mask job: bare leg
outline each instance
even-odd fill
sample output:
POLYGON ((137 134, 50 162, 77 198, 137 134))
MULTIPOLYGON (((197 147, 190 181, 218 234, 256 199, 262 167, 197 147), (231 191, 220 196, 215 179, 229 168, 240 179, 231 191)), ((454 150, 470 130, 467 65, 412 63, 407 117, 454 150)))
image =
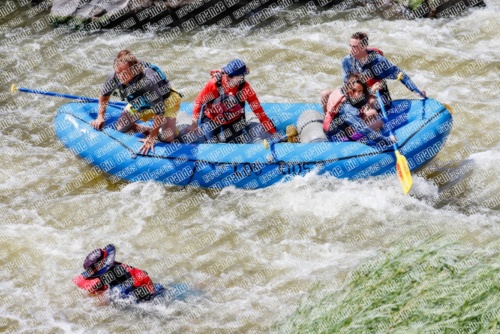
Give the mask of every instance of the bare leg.
POLYGON ((136 124, 138 123, 134 123, 134 129, 133 127, 134 132, 139 132, 143 134, 143 135, 147 137, 150 133, 152 129, 152 128, 147 126, 136 124))
POLYGON ((120 116, 116 124, 116 130, 125 133, 129 132, 130 130, 134 130, 136 124, 134 123, 136 122, 138 118, 133 116, 128 112, 123 112, 120 116))
POLYGON ((143 126, 145 125, 140 125, 136 123, 139 118, 138 116, 132 115, 128 112, 123 112, 120 116, 119 120, 117 121, 117 125, 116 129, 121 132, 125 133, 130 131, 143 133, 146 136, 148 136, 151 130, 151 127, 143 126))
POLYGON ((169 143, 174 141, 176 136, 176 118, 164 118, 164 122, 163 122, 161 127, 162 131, 162 140, 169 143))

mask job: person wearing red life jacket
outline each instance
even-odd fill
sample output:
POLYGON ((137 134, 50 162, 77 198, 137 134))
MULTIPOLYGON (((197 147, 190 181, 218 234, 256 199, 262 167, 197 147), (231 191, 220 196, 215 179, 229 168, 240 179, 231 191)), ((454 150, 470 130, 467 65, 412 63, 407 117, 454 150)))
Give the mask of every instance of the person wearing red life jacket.
POLYGON ((391 145, 396 138, 391 137, 385 137, 375 130, 381 127, 377 124, 370 124, 366 122, 366 116, 377 114, 369 102, 369 93, 366 84, 364 84, 358 75, 350 75, 347 81, 342 87, 332 91, 326 104, 326 113, 323 124, 323 129, 325 133, 330 141, 359 141, 369 145, 378 145, 384 148, 391 145))
MULTIPOLYGON (((368 34, 361 32, 356 32, 351 37, 349 42, 350 50, 350 54, 342 59, 342 71, 344 84, 346 82, 350 74, 360 74, 361 81, 367 84, 370 94, 374 96, 376 91, 379 90, 384 104, 387 110, 390 109, 391 102, 392 100, 387 86, 386 79, 397 80, 399 73, 403 74, 401 81, 409 90, 424 98, 426 97, 426 91, 421 91, 421 96, 416 85, 406 73, 383 56, 382 50, 368 47, 368 34)), ((323 110, 326 114, 326 105, 332 90, 326 90, 321 93, 321 101, 323 106, 323 110)), ((371 98, 377 110, 381 110, 375 97, 371 98)))
POLYGON ((248 69, 243 61, 237 59, 230 62, 220 70, 211 71, 212 78, 204 87, 195 99, 193 111, 192 124, 188 131, 193 131, 197 129, 199 125, 198 123, 201 115, 201 127, 207 142, 214 143, 220 142, 233 143, 244 143, 248 140, 244 133, 246 123, 245 118, 245 103, 248 102, 252 111, 255 113, 265 130, 272 134, 277 133, 274 125, 265 113, 259 101, 255 92, 245 78, 248 73, 248 69))
POLYGON ((118 288, 122 296, 134 296, 136 300, 140 302, 149 300, 155 296, 162 287, 158 284, 154 284, 146 272, 123 263, 115 261, 116 250, 114 245, 110 244, 102 249, 98 248, 89 253, 84 262, 83 266, 85 270, 82 274, 74 278, 73 281, 79 288, 93 294, 100 294, 112 288, 118 288))

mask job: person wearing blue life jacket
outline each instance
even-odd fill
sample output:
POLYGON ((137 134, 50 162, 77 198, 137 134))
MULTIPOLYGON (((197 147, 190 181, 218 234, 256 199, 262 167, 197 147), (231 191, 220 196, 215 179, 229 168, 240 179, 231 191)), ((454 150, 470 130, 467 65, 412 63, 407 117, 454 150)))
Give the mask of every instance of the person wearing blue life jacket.
POLYGON ((147 155, 150 150, 154 153, 154 145, 156 139, 166 142, 174 142, 176 135, 176 118, 180 106, 182 95, 173 89, 163 72, 156 65, 143 61, 139 61, 129 50, 121 50, 114 61, 114 71, 109 75, 104 84, 99 99, 98 117, 90 124, 97 130, 102 129, 105 123, 105 112, 112 93, 117 89, 122 99, 129 103, 124 109, 117 122, 116 129, 121 132, 131 131, 144 133, 147 139, 140 139, 144 143, 138 152, 147 155), (147 127, 136 124, 137 120, 147 121, 153 118, 153 127, 147 127))
MULTIPOLYGON (((426 92, 422 90, 420 95, 418 88, 407 74, 383 56, 383 52, 380 49, 368 47, 368 34, 361 32, 356 32, 351 37, 349 42, 350 50, 350 54, 342 59, 342 73, 344 83, 347 82, 349 75, 356 74, 360 76, 361 81, 367 85, 370 93, 372 95, 369 99, 371 104, 375 105, 376 110, 380 111, 380 107, 374 93, 379 90, 386 109, 390 109, 391 102, 392 100, 387 86, 386 79, 397 80, 399 73, 403 74, 401 81, 409 90, 424 98, 426 97, 426 92)), ((326 90, 321 93, 321 101, 323 106, 323 110, 326 114, 326 107, 329 96, 334 90, 326 90)))
POLYGON ((376 124, 371 124, 367 122, 367 116, 372 116, 376 113, 369 101, 369 93, 366 84, 364 84, 358 75, 350 74, 347 81, 341 88, 335 90, 330 94, 327 106, 327 111, 323 123, 323 129, 329 141, 339 142, 346 141, 355 141, 371 145, 376 145, 383 149, 392 145, 396 139, 393 137, 388 137, 384 136, 377 130, 381 127, 376 124))
POLYGON ((83 267, 85 271, 79 275, 73 278, 73 282, 81 289, 93 294, 101 294, 110 289, 117 288, 121 297, 133 296, 139 302, 150 300, 164 290, 160 284, 153 284, 147 272, 141 270, 120 262, 115 261, 116 250, 114 245, 110 244, 105 247, 96 249, 87 255, 84 261, 83 267))

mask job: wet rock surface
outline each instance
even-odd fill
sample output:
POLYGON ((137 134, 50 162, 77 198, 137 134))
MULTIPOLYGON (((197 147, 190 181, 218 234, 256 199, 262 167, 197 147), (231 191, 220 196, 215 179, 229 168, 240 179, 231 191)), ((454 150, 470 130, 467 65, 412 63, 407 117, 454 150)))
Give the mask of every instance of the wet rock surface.
MULTIPOLYGON (((152 30, 178 26, 182 27, 186 32, 199 26, 217 24, 223 26, 239 24, 255 25, 272 17, 277 13, 279 8, 289 8, 303 7, 307 11, 321 11, 326 10, 343 11, 355 8, 366 7, 368 13, 372 13, 386 19, 405 19, 450 17, 463 14, 469 7, 485 6, 483 0, 412 0, 370 0, 366 1, 354 0, 315 0, 311 1, 295 0, 180 0, 53 0, 50 10, 51 21, 55 24, 65 23, 78 28, 86 27, 91 29, 112 28, 152 30)), ((45 5, 46 0, 36 6, 45 5)))

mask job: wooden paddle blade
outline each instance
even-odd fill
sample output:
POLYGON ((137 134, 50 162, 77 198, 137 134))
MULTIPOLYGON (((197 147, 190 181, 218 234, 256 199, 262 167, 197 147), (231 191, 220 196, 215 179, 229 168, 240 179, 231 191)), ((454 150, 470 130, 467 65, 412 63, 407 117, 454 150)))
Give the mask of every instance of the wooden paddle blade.
POLYGON ((404 195, 405 194, 407 194, 410 190, 412 186, 412 182, 413 184, 411 173, 409 169, 408 163, 406 159, 403 155, 400 154, 398 150, 395 151, 396 157, 396 172, 402 187, 404 195))
POLYGON ((263 141, 264 148, 267 150, 269 149, 269 143, 265 138, 263 141))

